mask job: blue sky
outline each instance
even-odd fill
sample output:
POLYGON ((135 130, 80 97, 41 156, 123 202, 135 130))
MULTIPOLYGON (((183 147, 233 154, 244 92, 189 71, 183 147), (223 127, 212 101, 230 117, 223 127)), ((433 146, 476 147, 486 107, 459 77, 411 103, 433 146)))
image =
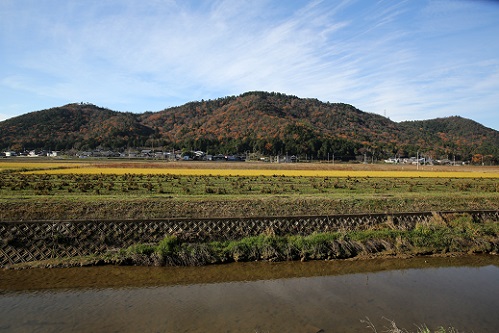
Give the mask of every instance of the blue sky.
POLYGON ((114 110, 136 112, 157 111, 191 101, 236 95, 253 90, 273 91, 332 102, 349 103, 362 110, 387 116, 396 121, 423 119, 461 115, 499 131, 499 2, 488 0, 413 0, 409 1, 383 0, 332 1, 270 0, 185 1, 181 0, 0 0, 0 120, 30 112, 74 102, 88 102, 114 110))

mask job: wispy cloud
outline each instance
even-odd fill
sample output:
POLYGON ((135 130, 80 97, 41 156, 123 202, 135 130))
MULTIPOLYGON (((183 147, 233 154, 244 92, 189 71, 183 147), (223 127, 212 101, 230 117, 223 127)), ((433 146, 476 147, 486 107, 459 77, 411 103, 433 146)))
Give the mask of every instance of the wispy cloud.
MULTIPOLYGON (((370 112, 387 113, 393 120, 402 120, 459 114, 479 120, 473 106, 479 106, 486 120, 490 120, 498 105, 499 78, 498 71, 499 46, 491 39, 499 33, 497 19, 499 8, 469 1, 391 2, 340 1, 278 2, 265 0, 204 2, 163 0, 143 1, 128 0, 124 1, 69 1, 49 7, 35 2, 23 7, 13 0, 0 3, 0 26, 1 68, 0 89, 25 93, 36 101, 37 96, 47 102, 89 101, 115 109, 137 111, 156 110, 194 100, 213 98, 255 90, 277 91, 334 102, 346 102, 370 112)), ((2 107, 19 103, 9 99, 2 107)))

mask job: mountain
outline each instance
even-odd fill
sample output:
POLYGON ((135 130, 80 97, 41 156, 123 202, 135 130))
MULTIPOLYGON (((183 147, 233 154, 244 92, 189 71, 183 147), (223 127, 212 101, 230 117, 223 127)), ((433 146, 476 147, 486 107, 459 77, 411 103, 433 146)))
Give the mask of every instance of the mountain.
POLYGON ((469 161, 475 154, 490 155, 489 159, 499 162, 499 133, 471 120, 458 117, 441 118, 421 121, 395 122, 376 114, 363 112, 348 104, 320 102, 316 99, 305 99, 279 93, 249 92, 238 96, 231 96, 213 100, 193 102, 156 112, 147 112, 140 114, 118 112, 88 104, 70 104, 60 107, 34 112, 0 122, 0 148, 42 148, 58 150, 71 149, 92 149, 98 146, 122 150, 127 147, 158 147, 208 151, 214 153, 229 153, 256 151, 266 154, 288 154, 305 155, 324 158, 334 153, 344 159, 351 159, 358 155, 366 155, 384 158, 396 155, 413 156, 419 151, 435 158, 450 155, 469 161))
POLYGON ((137 114, 117 112, 98 107, 92 104, 75 103, 45 110, 33 112, 0 122, 0 148, 22 147, 29 149, 41 148, 58 150, 85 147, 93 148, 103 143, 110 146, 119 147, 138 137, 147 137, 152 134, 152 130, 139 122, 137 114))

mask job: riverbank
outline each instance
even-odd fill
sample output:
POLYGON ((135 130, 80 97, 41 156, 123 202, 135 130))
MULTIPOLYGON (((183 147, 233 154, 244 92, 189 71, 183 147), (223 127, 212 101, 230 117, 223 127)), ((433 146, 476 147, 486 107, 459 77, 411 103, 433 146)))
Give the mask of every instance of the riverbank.
POLYGON ((365 259, 385 257, 405 258, 419 256, 453 256, 465 254, 497 254, 499 250, 499 223, 493 220, 475 221, 468 215, 454 215, 452 219, 445 220, 435 216, 426 221, 420 222, 410 229, 401 229, 387 223, 374 226, 366 230, 347 230, 306 235, 277 235, 271 230, 256 236, 245 237, 237 240, 194 242, 179 235, 168 236, 157 243, 138 243, 125 248, 115 249, 102 254, 63 258, 9 265, 9 269, 68 267, 106 265, 157 266, 198 266, 236 262, 269 261, 273 262, 286 261, 330 260, 349 259, 365 259))

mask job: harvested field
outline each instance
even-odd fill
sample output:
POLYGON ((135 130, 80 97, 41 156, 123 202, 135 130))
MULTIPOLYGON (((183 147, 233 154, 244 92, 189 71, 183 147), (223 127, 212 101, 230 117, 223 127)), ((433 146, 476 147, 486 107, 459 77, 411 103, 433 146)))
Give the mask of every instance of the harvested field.
POLYGON ((456 167, 344 164, 316 164, 308 163, 286 164, 212 162, 120 161, 61 161, 41 162, 25 159, 29 163, 22 163, 17 161, 0 161, 0 168, 6 170, 0 173, 0 220, 79 219, 93 218, 104 219, 119 216, 129 219, 176 217, 229 217, 317 215, 448 210, 485 209, 499 209, 499 167, 456 167))

